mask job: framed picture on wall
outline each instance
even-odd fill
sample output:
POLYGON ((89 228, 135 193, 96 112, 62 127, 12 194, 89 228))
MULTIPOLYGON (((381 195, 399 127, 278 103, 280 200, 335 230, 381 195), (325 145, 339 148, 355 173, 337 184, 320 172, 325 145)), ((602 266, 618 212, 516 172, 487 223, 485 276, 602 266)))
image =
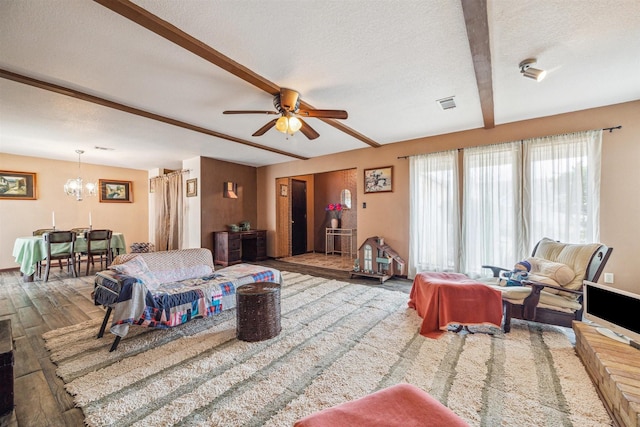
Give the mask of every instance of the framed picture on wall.
POLYGON ((392 192, 393 166, 386 166, 373 169, 364 169, 364 193, 392 192))
POLYGON ((26 172, 0 171, 0 199, 29 200, 36 200, 36 173, 26 172))
POLYGON ((100 195, 99 202, 117 203, 132 203, 132 185, 131 181, 124 181, 100 179, 99 181, 100 195))
POLYGON ((186 195, 188 197, 193 197, 197 196, 197 178, 192 178, 194 179, 188 179, 186 182, 186 188, 187 186, 186 195))

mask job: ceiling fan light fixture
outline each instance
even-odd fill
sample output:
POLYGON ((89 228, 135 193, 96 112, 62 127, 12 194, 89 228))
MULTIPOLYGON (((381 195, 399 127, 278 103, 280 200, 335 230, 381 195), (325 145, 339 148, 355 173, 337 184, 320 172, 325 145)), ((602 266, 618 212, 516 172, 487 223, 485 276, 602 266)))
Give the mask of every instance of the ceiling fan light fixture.
POLYGON ((300 130, 302 126, 302 122, 297 117, 291 116, 282 116, 276 121, 275 128, 280 132, 292 135, 296 132, 300 130))
POLYGON ((533 79, 539 82, 545 78, 547 73, 546 70, 543 70, 531 67, 531 66, 537 62, 535 58, 530 58, 522 61, 519 65, 520 71, 523 75, 525 77, 533 79))
POLYGON ((292 134, 300 130, 302 126, 302 122, 296 117, 290 117, 288 121, 289 129, 289 133, 292 134))
POLYGON ((287 133, 288 127, 288 118, 284 116, 281 117, 277 119, 275 126, 276 130, 283 133, 287 133))
POLYGON ((309 106, 299 109, 301 102, 299 92, 290 89, 281 88, 279 93, 274 95, 273 102, 276 111, 248 110, 225 110, 222 114, 271 114, 281 116, 271 120, 252 134, 255 137, 261 136, 274 127, 278 131, 287 135, 293 136, 299 130, 307 139, 312 140, 321 136, 312 127, 303 120, 303 118, 336 119, 348 119, 348 113, 343 110, 321 109, 316 109, 309 106))

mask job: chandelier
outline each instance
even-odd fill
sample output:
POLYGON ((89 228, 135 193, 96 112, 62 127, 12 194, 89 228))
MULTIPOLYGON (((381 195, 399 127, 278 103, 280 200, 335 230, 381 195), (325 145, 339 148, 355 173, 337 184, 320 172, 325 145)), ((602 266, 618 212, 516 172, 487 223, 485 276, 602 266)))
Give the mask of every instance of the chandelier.
POLYGON ((77 201, 82 201, 84 196, 95 196, 97 193, 97 186, 95 182, 88 181, 83 187, 83 180, 80 175, 80 170, 81 166, 80 157, 84 152, 83 150, 75 150, 76 153, 78 153, 78 178, 69 179, 64 186, 64 190, 67 195, 75 197, 77 201))

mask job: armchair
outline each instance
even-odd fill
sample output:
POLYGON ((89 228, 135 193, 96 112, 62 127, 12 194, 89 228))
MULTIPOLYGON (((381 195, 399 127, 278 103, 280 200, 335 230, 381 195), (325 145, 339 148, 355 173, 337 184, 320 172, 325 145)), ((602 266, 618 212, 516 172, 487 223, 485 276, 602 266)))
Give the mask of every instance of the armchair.
POLYGON ((489 285, 502 292, 504 321, 504 331, 509 333, 511 326, 511 319, 515 318, 567 327, 571 327, 573 320, 582 320, 582 288, 584 280, 597 282, 613 249, 599 243, 583 244, 570 244, 557 242, 548 238, 543 238, 535 247, 531 257, 527 259, 532 267, 529 276, 522 282, 522 286, 502 286, 498 281, 500 273, 509 269, 492 266, 481 266, 492 270, 496 282, 489 285))

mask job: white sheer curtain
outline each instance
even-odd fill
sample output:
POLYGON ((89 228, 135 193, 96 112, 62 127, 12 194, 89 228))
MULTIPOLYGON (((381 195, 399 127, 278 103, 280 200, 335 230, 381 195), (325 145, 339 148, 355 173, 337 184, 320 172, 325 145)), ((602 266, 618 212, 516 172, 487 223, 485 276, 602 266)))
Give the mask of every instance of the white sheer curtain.
POLYGON ((457 230, 459 224, 457 155, 455 151, 410 157, 410 240, 408 273, 410 278, 422 271, 461 271, 472 277, 485 276, 491 272, 481 267, 486 264, 507 267, 528 256, 537 242, 543 237, 571 243, 599 242, 600 175, 602 131, 598 130, 465 149, 463 157, 462 233, 457 230))
POLYGON ((458 150, 449 151, 410 157, 410 244, 408 268, 408 277, 413 278, 418 273, 424 271, 457 271, 459 255, 459 208, 458 185, 458 150))
POLYGON ((461 271, 474 278, 491 272, 482 269, 482 265, 510 266, 523 257, 527 250, 523 234, 522 219, 522 190, 521 142, 513 142, 465 149, 463 159, 463 175, 464 179, 463 200, 463 223, 461 259, 461 271))
POLYGON ((524 154, 525 178, 523 186, 525 195, 525 233, 531 249, 542 237, 548 237, 565 242, 580 243, 599 242, 600 169, 601 161, 602 130, 575 133, 524 140, 524 154))

